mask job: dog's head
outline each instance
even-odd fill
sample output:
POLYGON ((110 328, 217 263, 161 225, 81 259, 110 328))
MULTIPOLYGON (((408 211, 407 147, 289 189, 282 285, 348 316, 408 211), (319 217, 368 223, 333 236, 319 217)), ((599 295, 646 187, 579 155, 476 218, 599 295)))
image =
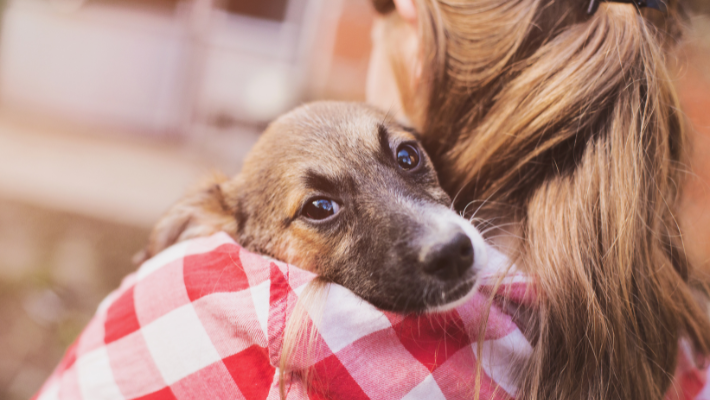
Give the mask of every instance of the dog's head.
POLYGON ((475 273, 486 261, 482 237, 469 223, 449 208, 450 198, 439 186, 436 172, 412 131, 390 120, 380 111, 362 104, 323 102, 303 106, 283 116, 270 125, 248 157, 239 176, 231 180, 221 178, 197 191, 175 206, 160 222, 154 231, 145 255, 150 256, 176 241, 224 230, 245 247, 315 272, 324 279, 343 285, 380 308, 400 312, 418 312, 451 307, 473 290, 475 273))

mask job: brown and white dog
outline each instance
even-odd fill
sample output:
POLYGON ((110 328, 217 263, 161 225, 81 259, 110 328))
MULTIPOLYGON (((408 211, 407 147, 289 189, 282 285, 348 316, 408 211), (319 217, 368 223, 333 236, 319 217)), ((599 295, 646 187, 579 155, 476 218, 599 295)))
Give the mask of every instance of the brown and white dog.
POLYGON ((473 291, 476 274, 486 263, 486 252, 481 235, 471 224, 449 208, 451 199, 441 188, 431 162, 419 144, 413 131, 389 120, 385 114, 367 105, 354 103, 320 102, 303 106, 279 118, 269 126, 249 155, 240 174, 234 178, 216 177, 172 207, 156 226, 141 257, 145 259, 178 241, 222 231, 227 232, 244 247, 317 273, 322 279, 340 284, 381 309, 407 313, 450 309, 464 301, 473 291))

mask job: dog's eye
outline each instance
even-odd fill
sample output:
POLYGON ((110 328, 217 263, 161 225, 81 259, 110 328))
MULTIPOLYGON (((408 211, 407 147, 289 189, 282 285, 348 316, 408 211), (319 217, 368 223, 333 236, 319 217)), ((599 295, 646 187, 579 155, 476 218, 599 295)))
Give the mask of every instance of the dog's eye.
POLYGON ((419 152, 417 150, 413 145, 409 144, 403 144, 398 147, 396 152, 397 160, 398 165, 404 170, 410 170, 415 168, 419 164, 420 160, 419 152))
POLYGON ((316 198, 308 201, 305 205, 302 211, 302 215, 313 220, 322 220, 339 213, 340 207, 338 203, 330 199, 322 198, 316 198))

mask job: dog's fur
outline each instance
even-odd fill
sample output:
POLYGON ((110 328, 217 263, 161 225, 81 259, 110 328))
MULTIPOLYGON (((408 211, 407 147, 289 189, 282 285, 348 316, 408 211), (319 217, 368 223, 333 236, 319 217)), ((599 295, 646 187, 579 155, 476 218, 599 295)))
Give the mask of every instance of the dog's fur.
POLYGON ((147 258, 178 241, 225 231, 246 248, 318 273, 323 279, 341 284, 380 308, 402 312, 419 312, 453 307, 472 292, 476 273, 485 263, 486 257, 482 237, 470 224, 450 209, 451 199, 441 188, 429 158, 418 144, 414 132, 390 120, 385 114, 369 106, 352 103, 321 102, 300 107, 272 123, 249 155, 240 174, 234 178, 216 177, 175 205, 158 223, 141 258, 147 258), (304 215, 304 208, 315 199, 333 199, 341 209, 331 218, 316 221, 304 215), (396 159, 397 147, 407 144, 418 149, 420 160, 418 166, 409 170, 401 168, 396 159))

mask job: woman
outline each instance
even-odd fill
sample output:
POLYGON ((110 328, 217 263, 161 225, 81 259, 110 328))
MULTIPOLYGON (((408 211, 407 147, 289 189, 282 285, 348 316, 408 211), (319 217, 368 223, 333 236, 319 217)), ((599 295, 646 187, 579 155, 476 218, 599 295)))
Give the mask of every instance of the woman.
POLYGON ((370 99, 417 127, 457 208, 472 217, 510 260, 498 255, 491 281, 482 274, 483 292, 447 315, 403 316, 380 312, 333 284, 327 291, 301 290, 314 275, 246 253, 225 233, 180 244, 148 261, 99 307, 99 311, 42 389, 39 399, 113 398, 120 399, 266 398, 341 398, 626 399, 694 398, 706 381, 702 363, 710 351, 710 321, 694 298, 691 281, 695 271, 685 259, 673 213, 677 201, 684 142, 683 125, 664 64, 663 52, 675 39, 674 2, 665 14, 621 3, 603 3, 596 9, 582 2, 533 0, 373 0, 382 15, 374 30, 375 44, 368 86, 370 99), (526 275, 495 277, 513 261, 526 275))
MULTIPOLYGON (((456 208, 491 226, 489 236, 535 280, 539 291, 537 310, 525 332, 535 349, 523 372, 520 386, 523 399, 621 398, 660 399, 669 387, 682 338, 688 338, 696 354, 706 357, 710 348, 710 325, 689 284, 695 272, 686 259, 674 214, 678 200, 685 141, 682 117, 665 63, 665 55, 678 37, 677 1, 667 1, 664 10, 640 9, 623 1, 591 4, 580 1, 506 0, 373 0, 381 16, 375 26, 375 47, 368 88, 370 100, 401 113, 422 132, 424 143, 433 158, 445 190, 454 195, 456 208)), ((661 9, 661 2, 647 2, 661 9)))

